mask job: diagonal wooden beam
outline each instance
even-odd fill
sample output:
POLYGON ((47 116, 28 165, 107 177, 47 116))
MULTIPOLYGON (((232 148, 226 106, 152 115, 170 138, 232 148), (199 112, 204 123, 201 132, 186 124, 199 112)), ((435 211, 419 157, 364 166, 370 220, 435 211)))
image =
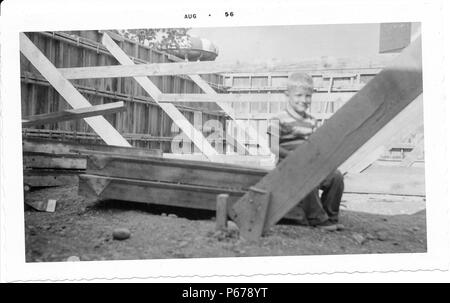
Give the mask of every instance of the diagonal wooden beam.
MULTIPOLYGON (((61 75, 55 67, 24 33, 20 33, 20 51, 49 82, 62 97, 75 109, 92 106, 89 101, 85 99, 71 83, 61 75)), ((98 116, 95 117, 83 118, 89 125, 108 145, 125 146, 131 146, 121 135, 104 117, 98 116)))
MULTIPOLYGON (((246 127, 242 121, 236 120, 236 116, 233 109, 229 104, 222 102, 215 102, 230 118, 234 120, 237 127, 239 129, 247 130, 250 140, 252 140, 261 144, 260 150, 262 150, 264 155, 270 155, 271 153, 268 143, 265 137, 261 135, 258 135, 257 131, 252 127, 246 127)), ((212 88, 198 75, 188 75, 205 93, 215 97, 219 95, 216 91, 212 88)), ((250 155, 256 154, 257 150, 255 151, 249 150, 250 155)), ((241 143, 236 140, 240 146, 242 148, 241 143)), ((242 147, 247 150, 247 147, 242 147)))
MULTIPOLYGON (((199 149, 205 156, 209 157, 218 154, 214 148, 208 143, 201 132, 194 128, 190 122, 185 117, 173 104, 163 103, 158 102, 161 92, 150 80, 147 76, 142 77, 133 77, 143 88, 158 104, 163 110, 173 121, 199 149)), ((120 64, 125 65, 130 65, 134 67, 139 67, 129 57, 105 32, 102 38, 103 45, 107 48, 120 64)))
MULTIPOLYGON (((342 107, 320 128, 310 137, 307 144, 301 145, 295 150, 276 168, 255 185, 256 188, 270 192, 272 198, 269 207, 265 223, 265 230, 277 222, 292 208, 297 204, 365 143, 409 104, 423 92, 422 73, 421 39, 419 38, 403 51, 393 63, 382 71, 342 107)), ((251 208, 248 192, 232 207, 231 216, 239 226, 246 226, 245 222, 251 215, 251 211, 241 211, 251 208), (241 210, 238 214, 235 210, 241 210)))
POLYGON ((22 127, 29 127, 39 125, 54 123, 62 121, 79 119, 89 117, 109 114, 127 110, 123 101, 117 102, 92 106, 83 108, 75 109, 71 109, 47 114, 37 115, 26 117, 22 120, 22 127))

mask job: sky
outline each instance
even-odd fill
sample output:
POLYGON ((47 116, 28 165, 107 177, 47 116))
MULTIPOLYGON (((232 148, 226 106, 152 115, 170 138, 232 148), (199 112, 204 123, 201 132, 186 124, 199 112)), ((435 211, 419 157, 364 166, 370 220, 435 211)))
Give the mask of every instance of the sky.
POLYGON ((207 28, 194 28, 189 31, 190 35, 208 39, 219 48, 219 55, 215 60, 222 63, 243 62, 292 61, 296 61, 326 56, 333 57, 364 57, 377 55, 379 47, 379 24, 350 24, 348 25, 316 25, 237 27, 207 28))

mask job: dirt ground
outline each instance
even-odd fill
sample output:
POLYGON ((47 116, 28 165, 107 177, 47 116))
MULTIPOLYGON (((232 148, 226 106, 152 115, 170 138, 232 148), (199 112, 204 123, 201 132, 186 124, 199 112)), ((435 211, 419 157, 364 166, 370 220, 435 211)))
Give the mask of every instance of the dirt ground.
POLYGON ((341 220, 347 229, 337 232, 329 232, 284 221, 277 225, 258 243, 250 243, 240 239, 236 231, 215 232, 214 212, 190 210, 116 201, 105 201, 89 205, 77 193, 77 186, 68 186, 33 190, 25 194, 25 201, 35 201, 51 199, 58 199, 55 213, 39 212, 25 205, 25 220, 26 262, 39 262, 65 261, 72 256, 78 257, 81 261, 174 258, 304 255, 394 253, 426 252, 426 229, 425 198, 415 197, 359 194, 345 194, 343 198, 341 220), (112 239, 112 231, 117 228, 127 228, 131 233, 131 237, 121 241, 112 239))

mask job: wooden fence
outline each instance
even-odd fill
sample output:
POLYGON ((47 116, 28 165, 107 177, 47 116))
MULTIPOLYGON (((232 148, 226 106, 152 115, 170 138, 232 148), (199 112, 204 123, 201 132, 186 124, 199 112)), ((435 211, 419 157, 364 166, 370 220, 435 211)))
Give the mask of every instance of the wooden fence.
MULTIPOLYGON (((127 134, 134 146, 160 149, 164 152, 170 152, 170 138, 179 134, 179 129, 172 126, 172 121, 143 89, 137 83, 133 78, 111 78, 71 80, 80 93, 94 105, 104 104, 119 101, 124 101, 126 108, 124 112, 105 115, 106 119, 122 134, 127 134)), ((101 43, 102 32, 94 31, 64 32, 44 32, 26 33, 33 42, 57 68, 112 65, 119 64, 101 43)), ((48 82, 22 54, 21 56, 21 95, 22 117, 37 115, 60 111, 71 108, 48 82)), ((39 126, 23 130, 24 136, 50 136, 54 138, 71 138, 76 141, 87 140, 101 141, 84 120, 74 120, 39 126)), ((117 42, 126 53, 131 56, 136 63, 161 63, 175 61, 171 55, 163 53, 127 39, 122 39, 117 42)), ((213 103, 198 103, 191 103, 187 106, 175 103, 179 110, 193 125, 195 116, 197 120, 206 121, 212 119, 221 121, 225 126, 225 115, 219 112, 219 108, 213 103)), ((150 77, 157 87, 164 93, 202 93, 201 89, 188 77, 180 75, 173 76, 150 77)), ((222 88, 222 76, 215 74, 201 75, 213 88, 220 92, 222 88)))

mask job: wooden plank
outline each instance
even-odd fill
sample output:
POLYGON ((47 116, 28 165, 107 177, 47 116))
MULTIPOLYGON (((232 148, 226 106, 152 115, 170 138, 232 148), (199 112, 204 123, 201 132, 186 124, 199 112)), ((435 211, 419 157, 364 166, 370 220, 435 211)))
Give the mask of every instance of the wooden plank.
POLYGON ((216 206, 215 199, 218 194, 225 193, 229 195, 230 201, 235 201, 245 193, 242 191, 228 190, 210 187, 168 183, 111 177, 107 177, 84 174, 80 176, 79 194, 82 195, 90 190, 98 194, 98 200, 111 199, 173 206, 185 207, 199 209, 215 210, 216 206), (104 181, 106 185, 102 189, 92 183, 98 184, 99 180, 104 181))
POLYGON ((227 164, 250 168, 262 169, 263 170, 268 171, 274 168, 275 164, 271 162, 273 157, 269 156, 259 156, 247 155, 231 154, 212 156, 211 159, 207 159, 204 155, 198 154, 181 154, 163 153, 163 158, 172 159, 190 160, 199 161, 209 161, 215 164, 227 164))
POLYGON ((23 183, 31 187, 48 187, 57 186, 74 185, 78 184, 78 174, 81 172, 69 171, 62 171, 46 170, 41 169, 37 170, 24 170, 23 183))
MULTIPOLYGON (((132 179, 99 176, 86 174, 79 175, 79 195, 85 197, 90 200, 119 200, 180 207, 216 211, 216 198, 218 194, 228 194, 228 212, 233 205, 246 192, 244 191, 213 187, 157 182, 132 179)), ((302 213, 296 210, 286 215, 286 219, 302 220, 302 213)))
POLYGON ((227 207, 229 195, 227 194, 219 194, 218 196, 217 194, 216 209, 216 231, 223 231, 227 230, 228 212, 228 207, 227 207))
MULTIPOLYGON (((200 132, 204 131, 203 130, 203 116, 202 112, 198 111, 194 111, 193 120, 193 126, 200 132)), ((194 153, 200 152, 200 151, 194 144, 194 153)))
POLYGON ((75 150, 87 150, 111 153, 118 155, 141 156, 162 156, 161 150, 151 149, 147 149, 131 147, 121 147, 108 145, 92 144, 82 144, 70 141, 60 141, 47 139, 29 138, 24 138, 22 141, 22 148, 24 152, 38 152, 42 153, 65 154, 71 154, 75 153, 75 150))
POLYGON ((72 154, 58 154, 29 152, 23 152, 23 164, 24 168, 37 168, 70 169, 75 169, 82 170, 86 169, 86 157, 72 154))
MULTIPOLYGON (((278 114, 270 113, 237 113, 235 117, 240 120, 266 120, 273 119, 278 114)), ((315 118, 319 120, 326 120, 330 118, 333 114, 334 113, 311 113, 311 115, 315 118)))
POLYGON ((72 109, 46 114, 32 116, 26 117, 22 120, 22 127, 29 127, 39 125, 54 123, 62 121, 72 120, 95 116, 104 115, 117 112, 124 111, 126 108, 123 102, 115 102, 106 104, 98 105, 82 108, 72 109))
POLYGON ((327 62, 316 60, 301 61, 297 62, 279 64, 263 63, 258 64, 248 63, 221 63, 205 61, 201 62, 183 62, 161 63, 140 64, 135 67, 124 65, 118 65, 91 67, 61 68, 57 70, 67 79, 105 78, 118 77, 166 76, 177 75, 211 74, 224 73, 248 73, 251 75, 257 73, 263 73, 305 71, 330 70, 339 69, 352 69, 364 67, 378 68, 383 67, 391 60, 391 56, 384 58, 380 56, 376 59, 380 62, 371 63, 370 61, 358 62, 354 60, 349 64, 349 60, 344 58, 339 62, 327 62))
POLYGON ((87 157, 87 174, 135 179, 148 180, 208 186, 221 186, 229 188, 247 188, 257 183, 268 171, 216 163, 171 159, 166 159, 153 157, 127 157, 96 155, 92 154, 87 157))
MULTIPOLYGON (((421 39, 419 38, 412 44, 388 67, 381 72, 342 107, 321 127, 310 137, 307 144, 302 144, 296 149, 275 169, 268 174, 255 186, 271 193, 272 197, 268 212, 266 223, 266 230, 281 219, 286 213, 316 187, 333 171, 337 168, 418 96, 423 92, 422 75, 421 39)), ((249 205, 249 198, 247 194, 237 202, 233 209, 238 209, 238 205, 249 205)))
MULTIPOLYGON (((217 154, 216 150, 210 145, 199 131, 195 129, 192 125, 176 107, 172 104, 158 102, 159 96, 161 95, 161 91, 151 82, 149 78, 144 76, 145 77, 133 77, 141 86, 155 101, 173 121, 186 135, 200 150, 205 156, 209 157, 217 154)), ((131 66, 132 68, 136 68, 140 65, 135 65, 134 63, 122 49, 105 33, 102 38, 102 43, 123 66, 131 66)))
MULTIPOLYGON (((74 87, 70 82, 63 77, 53 65, 31 41, 24 33, 20 33, 20 49, 22 53, 39 71, 69 104, 75 109, 92 106, 74 87)), ((103 117, 98 116, 96 117, 83 118, 92 128, 108 145, 125 146, 131 146, 110 123, 103 117)))
POLYGON ((419 126, 423 124, 423 95, 417 96, 417 98, 395 117, 377 133, 356 152, 339 167, 340 171, 343 173, 359 173, 376 161, 382 154, 384 152, 399 141, 406 135, 411 132, 419 126))

